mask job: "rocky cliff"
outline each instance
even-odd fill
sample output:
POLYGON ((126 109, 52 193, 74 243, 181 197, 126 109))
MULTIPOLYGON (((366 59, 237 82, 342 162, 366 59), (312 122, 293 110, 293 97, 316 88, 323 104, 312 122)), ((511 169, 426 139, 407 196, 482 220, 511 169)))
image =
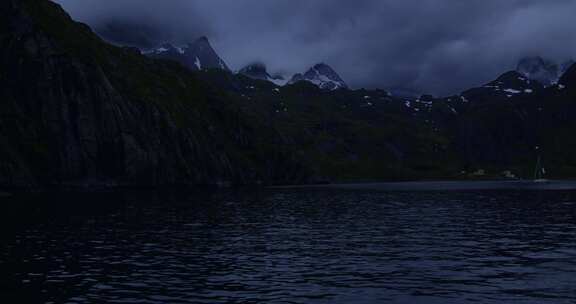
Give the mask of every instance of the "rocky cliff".
POLYGON ((184 184, 237 184, 287 182, 297 182, 307 179, 308 173, 286 140, 279 136, 273 127, 228 102, 224 95, 204 84, 179 65, 148 59, 135 50, 118 48, 105 43, 86 26, 75 22, 57 5, 47 0, 5 0, 0 3, 0 149, 0 186, 24 186, 55 185, 71 183, 142 185, 184 184))

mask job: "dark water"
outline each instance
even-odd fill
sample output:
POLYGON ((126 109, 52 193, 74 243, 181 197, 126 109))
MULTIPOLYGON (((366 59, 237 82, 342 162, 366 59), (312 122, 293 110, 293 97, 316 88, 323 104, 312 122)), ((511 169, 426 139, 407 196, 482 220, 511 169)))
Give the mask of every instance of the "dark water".
POLYGON ((12 226, 4 230, 0 254, 0 297, 19 299, 1 303, 576 303, 576 192, 438 192, 400 193, 333 191, 286 191, 255 194, 171 195, 152 193, 130 193, 99 196, 61 198, 65 207, 55 208, 60 202, 36 197, 43 207, 39 209, 26 209, 27 219, 20 221, 9 215, 12 226))

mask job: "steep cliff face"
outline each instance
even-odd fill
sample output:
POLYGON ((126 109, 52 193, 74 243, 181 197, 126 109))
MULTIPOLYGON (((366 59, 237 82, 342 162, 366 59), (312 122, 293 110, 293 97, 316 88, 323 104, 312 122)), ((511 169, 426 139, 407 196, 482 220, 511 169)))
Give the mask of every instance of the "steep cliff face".
POLYGON ((6 0, 0 3, 0 139, 0 186, 27 186, 69 183, 99 183, 153 185, 178 183, 201 184, 273 182, 296 182, 305 179, 308 173, 274 129, 230 103, 222 95, 203 84, 186 70, 174 64, 157 62, 146 58, 133 50, 116 48, 103 42, 86 26, 76 23, 58 6, 46 0, 6 0))

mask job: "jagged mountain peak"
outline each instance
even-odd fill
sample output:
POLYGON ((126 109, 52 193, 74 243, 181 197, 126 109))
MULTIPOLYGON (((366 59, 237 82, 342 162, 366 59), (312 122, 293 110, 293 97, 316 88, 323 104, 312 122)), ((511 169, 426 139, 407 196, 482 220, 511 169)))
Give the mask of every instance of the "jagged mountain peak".
POLYGON ((207 37, 203 36, 196 40, 192 43, 188 45, 184 55, 188 64, 195 66, 198 70, 209 69, 220 69, 228 71, 230 70, 226 64, 219 56, 213 48, 210 42, 207 37))
POLYGON ((481 87, 467 90, 461 94, 464 100, 476 103, 489 103, 505 101, 518 96, 526 96, 540 91, 544 89, 544 87, 540 82, 529 79, 517 71, 510 71, 500 75, 499 77, 481 87))
POLYGON ((324 63, 319 63, 310 68, 305 74, 298 74, 294 75, 290 83, 295 83, 301 81, 307 81, 312 83, 324 90, 334 90, 344 88, 348 88, 347 84, 343 81, 341 77, 328 65, 324 63))
POLYGON ((168 59, 177 61, 181 63, 192 70, 221 69, 226 71, 230 70, 224 61, 219 56, 213 48, 207 37, 203 36, 182 47, 177 47, 169 43, 165 43, 158 47, 144 53, 155 58, 168 59))
POLYGON ((323 62, 322 62, 315 64, 312 68, 314 69, 328 71, 336 73, 330 66, 323 62))
POLYGON ((550 86, 557 83, 561 77, 574 62, 571 60, 563 62, 558 62, 538 56, 533 56, 531 57, 526 57, 521 59, 518 64, 516 70, 518 72, 528 79, 540 82, 543 86, 550 86))
POLYGON ((535 91, 543 88, 542 83, 530 79, 517 71, 510 71, 501 75, 495 80, 484 86, 484 87, 509 95, 513 95, 523 93, 531 93, 535 91))
POLYGON ((277 85, 282 86, 286 84, 285 78, 281 75, 273 75, 269 74, 267 67, 264 63, 257 62, 248 65, 241 69, 238 73, 253 79, 256 79, 269 81, 277 85))
POLYGON ((206 36, 203 36, 187 44, 187 49, 204 49, 207 51, 215 52, 210 42, 206 36))
POLYGON ((254 63, 249 64, 240 70, 240 73, 245 73, 245 72, 249 73, 252 72, 263 73, 267 73, 267 68, 265 64, 258 62, 254 63))
POLYGON ((238 73, 248 77, 250 78, 262 80, 268 80, 272 79, 271 75, 268 73, 266 65, 258 62, 259 63, 253 63, 248 65, 241 69, 238 73))

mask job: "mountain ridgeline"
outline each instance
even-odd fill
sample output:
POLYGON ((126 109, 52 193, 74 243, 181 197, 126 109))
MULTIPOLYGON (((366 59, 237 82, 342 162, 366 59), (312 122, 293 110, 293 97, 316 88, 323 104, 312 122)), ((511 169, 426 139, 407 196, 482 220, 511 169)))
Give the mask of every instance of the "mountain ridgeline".
POLYGON ((275 75, 273 76, 269 74, 267 68, 264 64, 260 63, 255 63, 247 66, 241 69, 238 74, 240 74, 253 79, 269 81, 278 85, 283 85, 287 82, 282 75, 275 75))
POLYGON ((425 95, 418 98, 397 97, 383 90, 352 90, 332 68, 325 64, 319 64, 291 79, 269 73, 263 64, 253 64, 233 74, 204 37, 182 48, 168 44, 142 52, 134 48, 113 46, 102 40, 87 26, 73 21, 59 6, 47 0, 5 0, 0 5, 0 62, 0 185, 6 187, 29 187, 65 185, 150 186, 178 184, 189 185, 235 185, 305 183, 351 180, 392 180, 458 178, 486 174, 531 177, 536 158, 540 155, 551 177, 576 177, 576 142, 572 135, 576 128, 576 67, 572 65, 564 74, 545 64, 550 70, 545 82, 537 61, 529 62, 489 83, 454 96, 439 98, 425 95))
MULTIPOLYGON (((142 53, 152 58, 169 60, 178 62, 193 71, 199 71, 213 69, 231 72, 226 64, 215 51, 206 37, 201 37, 193 43, 180 47, 167 43, 155 48, 142 50, 142 53)), ((271 75, 264 63, 257 62, 248 65, 239 70, 238 74, 254 79, 268 81, 280 86, 288 84, 294 84, 302 81, 311 83, 319 87, 323 90, 328 90, 347 89, 348 87, 339 75, 328 65, 324 63, 316 64, 305 72, 296 74, 290 79, 280 74, 271 75)))
POLYGON ((194 71, 198 71, 206 69, 221 69, 229 72, 229 69, 225 62, 222 60, 214 50, 206 37, 202 37, 191 43, 182 47, 176 47, 171 44, 167 43, 157 48, 145 51, 143 52, 150 57, 158 59, 167 59, 176 61, 194 71))
POLYGON ((141 55, 138 50, 115 47, 104 42, 85 25, 73 22, 59 6, 47 0, 7 0, 0 3, 1 77, 0 94, 0 185, 19 187, 33 187, 41 185, 86 184, 91 185, 236 184, 301 182, 310 175, 303 161, 270 122, 244 110, 240 104, 201 81, 190 71, 178 64, 150 59, 141 55))

